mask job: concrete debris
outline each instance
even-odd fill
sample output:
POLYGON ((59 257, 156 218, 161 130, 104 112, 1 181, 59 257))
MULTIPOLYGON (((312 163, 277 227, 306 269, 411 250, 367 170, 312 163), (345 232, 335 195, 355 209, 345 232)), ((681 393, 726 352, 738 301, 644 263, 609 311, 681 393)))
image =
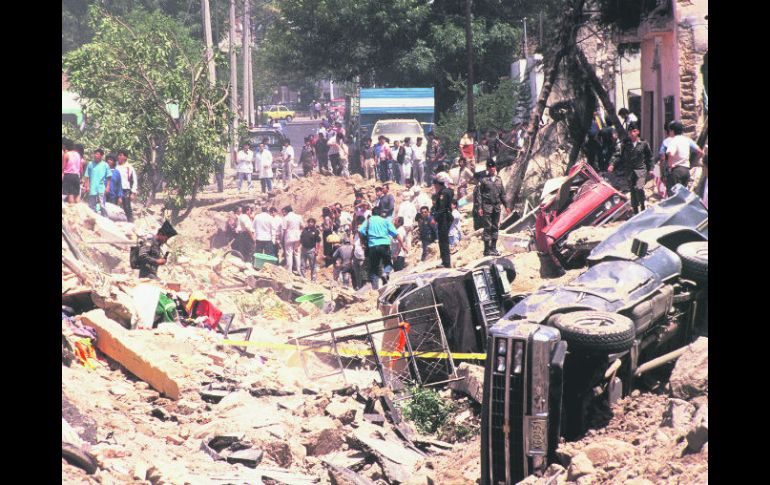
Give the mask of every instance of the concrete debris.
POLYGON ((484 370, 483 366, 474 365, 463 362, 457 368, 458 377, 462 377, 464 379, 450 382, 447 386, 453 390, 464 393, 480 404, 482 403, 484 375, 484 370))
POLYGON ((573 456, 568 469, 568 478, 573 481, 585 475, 590 475, 596 472, 592 462, 588 457, 584 451, 573 456))
POLYGON ((681 399, 670 399, 668 403, 668 407, 663 417, 661 424, 661 426, 673 428, 678 431, 684 431, 689 427, 694 413, 695 413, 695 406, 681 399))
POLYGON ((695 453, 700 452, 703 447, 708 441, 708 406, 705 405, 698 409, 692 420, 693 425, 688 432, 686 436, 687 444, 687 451, 695 453))
POLYGON ((680 356, 672 372, 670 379, 671 393, 672 397, 687 400, 708 394, 708 338, 704 337, 700 337, 692 344, 688 348, 682 356, 680 356))

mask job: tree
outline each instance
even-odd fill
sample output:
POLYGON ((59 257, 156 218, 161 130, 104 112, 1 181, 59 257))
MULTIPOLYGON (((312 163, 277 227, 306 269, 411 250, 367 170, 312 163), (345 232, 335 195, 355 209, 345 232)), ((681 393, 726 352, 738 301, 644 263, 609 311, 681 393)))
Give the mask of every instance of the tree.
POLYGON ((205 51, 202 43, 192 38, 187 27, 159 12, 133 11, 121 19, 97 7, 90 7, 90 25, 95 34, 93 41, 64 56, 63 67, 67 73, 71 88, 86 100, 84 110, 93 126, 95 142, 104 147, 129 149, 141 179, 145 182, 140 189, 141 196, 154 195, 156 177, 162 176, 170 193, 166 204, 177 211, 188 198, 194 200, 199 189, 206 184, 216 162, 223 160, 225 143, 224 137, 230 118, 226 90, 220 85, 209 87, 206 77, 205 51), (175 118, 169 108, 171 104, 178 105, 179 117, 175 118), (162 165, 158 156, 158 148, 162 148, 164 153, 162 165))

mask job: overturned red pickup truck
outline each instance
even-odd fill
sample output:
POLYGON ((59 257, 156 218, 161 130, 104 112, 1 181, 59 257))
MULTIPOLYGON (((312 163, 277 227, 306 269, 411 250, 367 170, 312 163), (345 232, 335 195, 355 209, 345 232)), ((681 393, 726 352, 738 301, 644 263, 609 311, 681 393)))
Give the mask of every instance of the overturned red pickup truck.
POLYGON ((631 215, 632 211, 627 196, 615 189, 592 168, 585 162, 572 166, 557 192, 544 200, 537 210, 535 226, 535 238, 538 251, 549 256, 560 267, 574 267, 573 254, 569 249, 564 247, 564 243, 569 233, 580 226, 599 226, 613 220, 618 220, 631 215))

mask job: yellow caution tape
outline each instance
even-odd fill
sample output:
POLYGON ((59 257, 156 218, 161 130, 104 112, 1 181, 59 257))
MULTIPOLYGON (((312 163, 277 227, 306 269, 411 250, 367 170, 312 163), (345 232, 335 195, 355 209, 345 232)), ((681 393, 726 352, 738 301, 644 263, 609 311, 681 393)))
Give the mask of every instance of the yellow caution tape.
MULTIPOLYGON (((330 345, 326 345, 317 347, 300 347, 291 344, 251 341, 223 340, 221 343, 225 345, 254 347, 277 350, 304 350, 322 353, 334 353, 334 349, 330 345)), ((369 356, 373 355, 372 350, 360 350, 338 347, 337 351, 340 355, 347 356, 369 356)), ((449 358, 450 354, 439 352, 415 352, 413 357, 428 359, 445 359, 449 358)), ((485 353, 452 353, 451 358, 458 359, 483 360, 487 358, 485 353)), ((405 357, 406 353, 387 351, 381 351, 376 354, 382 357, 405 357)))

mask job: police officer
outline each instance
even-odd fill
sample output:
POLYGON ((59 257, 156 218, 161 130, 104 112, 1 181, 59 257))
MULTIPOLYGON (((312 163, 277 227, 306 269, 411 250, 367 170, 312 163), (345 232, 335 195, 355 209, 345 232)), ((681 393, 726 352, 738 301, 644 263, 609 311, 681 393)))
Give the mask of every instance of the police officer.
POLYGON ((620 148, 609 165, 609 172, 613 172, 620 178, 627 178, 631 194, 631 204, 635 215, 641 210, 645 210, 645 198, 644 187, 647 179, 652 177, 653 160, 651 149, 648 142, 639 138, 639 127, 634 123, 629 123, 628 137, 620 144, 620 148))
POLYGON ((506 206, 506 215, 511 212, 506 204, 504 187, 501 178, 497 175, 496 162, 491 159, 487 161, 487 174, 481 178, 474 191, 474 209, 477 216, 481 218, 481 225, 483 228, 483 239, 485 247, 484 256, 499 256, 500 254, 496 249, 496 244, 498 236, 498 229, 500 218, 500 205, 506 206))
POLYGON ((447 177, 437 176, 433 181, 434 190, 433 201, 433 217, 437 224, 438 239, 439 249, 443 267, 447 268, 451 268, 449 240, 449 231, 452 220, 452 203, 454 196, 453 190, 447 187, 447 177))
POLYGON ((139 278, 150 278, 157 279, 157 271, 158 267, 167 263, 166 255, 161 254, 161 246, 170 238, 178 234, 168 221, 165 221, 161 228, 159 229, 149 245, 145 244, 140 248, 139 255, 140 266, 139 273, 139 278))

